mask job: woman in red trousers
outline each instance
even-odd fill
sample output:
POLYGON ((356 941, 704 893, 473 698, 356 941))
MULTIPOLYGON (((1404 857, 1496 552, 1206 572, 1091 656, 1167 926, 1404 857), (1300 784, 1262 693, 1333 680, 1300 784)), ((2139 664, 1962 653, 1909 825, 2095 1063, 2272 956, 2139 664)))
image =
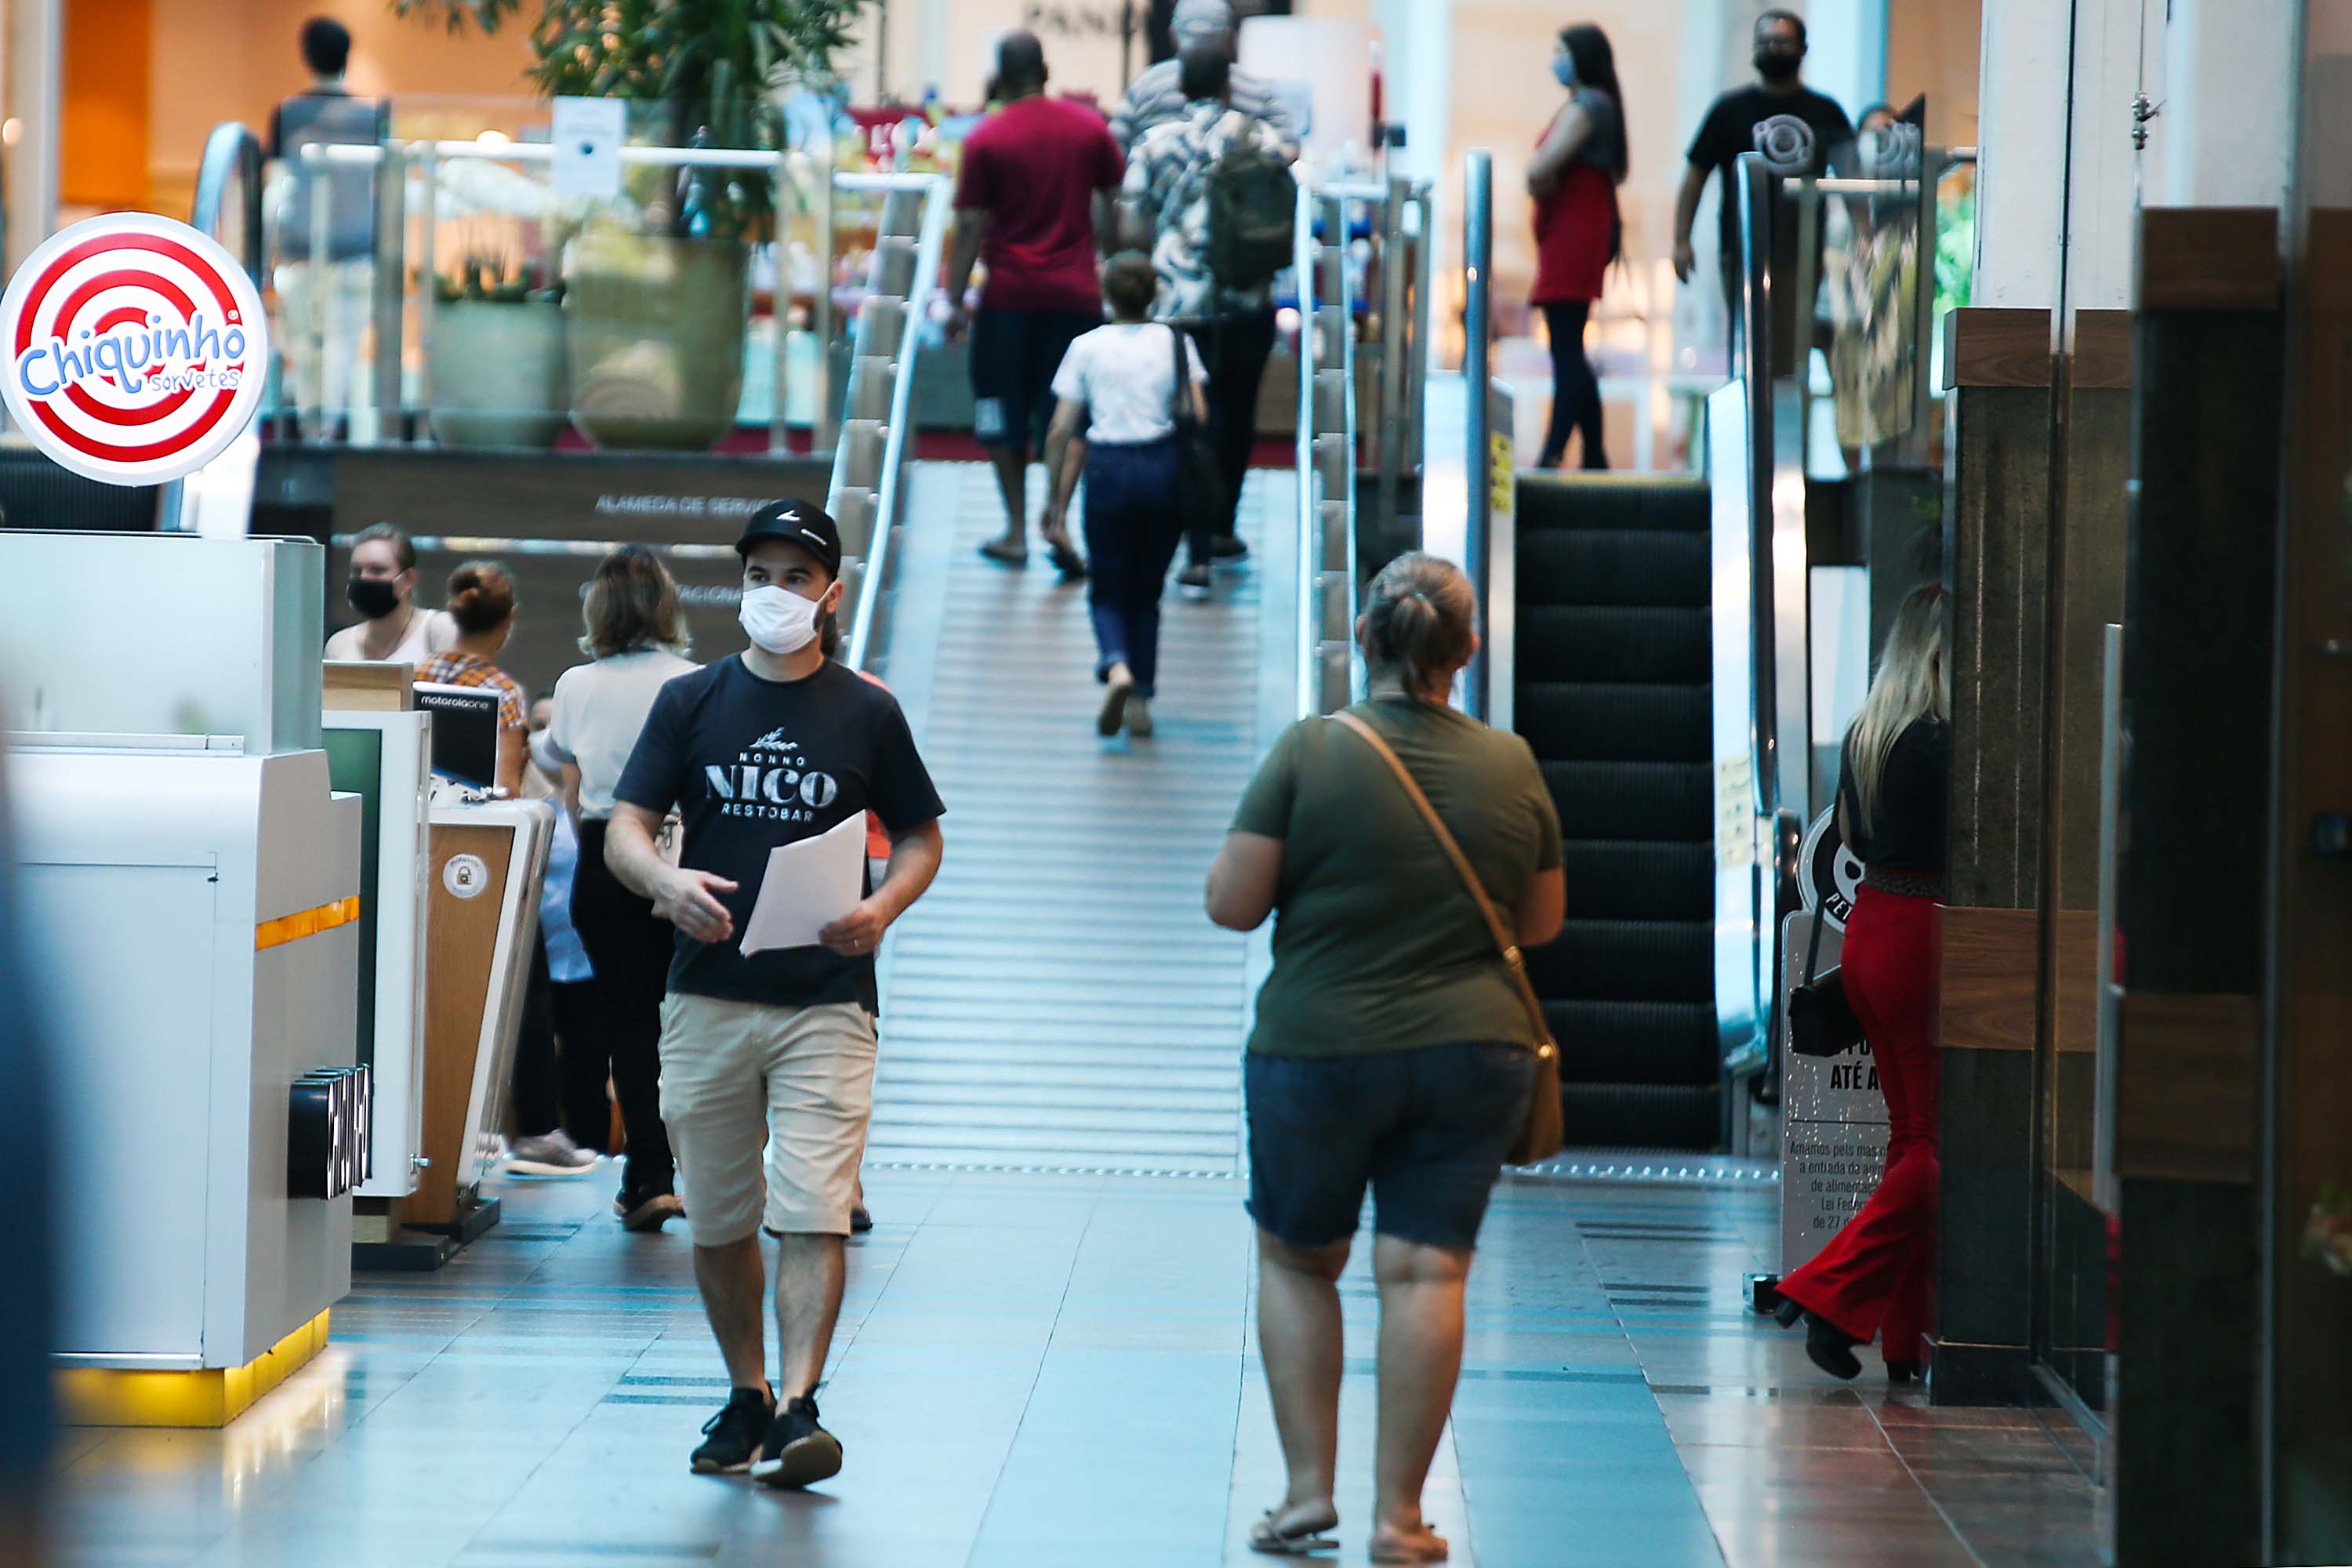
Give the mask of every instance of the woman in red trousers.
POLYGON ((1944 656, 1944 591, 1932 584, 1913 591, 1899 610, 1870 691, 1846 738, 1838 805, 1843 838, 1865 867, 1863 885, 1846 925, 1841 971, 1845 993, 1870 1042, 1891 1128, 1886 1169, 1867 1204, 1813 1259, 1780 1282, 1782 1324, 1807 1321, 1807 1354, 1822 1369, 1849 1380, 1861 1371, 1853 1348, 1878 1337, 1891 1382, 1909 1382, 1922 1372, 1933 1321, 1937 1215, 1940 1062, 1936 1039, 1938 920, 1946 886, 1949 758, 1948 673, 1944 656))

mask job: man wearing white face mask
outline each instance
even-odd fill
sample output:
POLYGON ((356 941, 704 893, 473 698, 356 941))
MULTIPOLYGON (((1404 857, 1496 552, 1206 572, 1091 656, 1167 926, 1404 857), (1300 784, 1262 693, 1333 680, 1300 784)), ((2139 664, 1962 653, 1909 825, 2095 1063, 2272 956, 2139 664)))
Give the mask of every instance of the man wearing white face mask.
POLYGON ((838 1473, 842 1446, 819 1425, 814 1395, 842 1300, 846 1238, 871 1106, 877 998, 874 957, 885 931, 928 888, 940 863, 942 807, 895 698, 832 659, 841 596, 839 537, 832 519, 811 504, 786 500, 753 514, 737 548, 744 562, 741 620, 752 647, 663 686, 618 785, 604 848, 607 866, 678 929, 660 1041, 662 1109, 684 1187, 698 1288, 733 1388, 690 1460, 698 1473, 745 1471, 770 1486, 802 1487, 838 1473), (892 839, 887 875, 855 909, 820 932, 820 945, 742 955, 739 940, 772 848, 817 836, 873 810, 892 839), (782 1239, 775 1298, 782 1371, 771 1389, 763 1344, 761 1226, 782 1239), (673 805, 684 817, 682 865, 670 868, 656 851, 656 833, 673 805))

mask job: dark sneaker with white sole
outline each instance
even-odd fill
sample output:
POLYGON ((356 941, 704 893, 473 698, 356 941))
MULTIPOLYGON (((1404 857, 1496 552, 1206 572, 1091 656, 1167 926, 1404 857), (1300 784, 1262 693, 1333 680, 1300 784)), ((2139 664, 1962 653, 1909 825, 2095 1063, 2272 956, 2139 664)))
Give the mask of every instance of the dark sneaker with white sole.
POLYGON ((683 1217, 685 1211, 683 1203, 674 1193, 663 1192, 637 1194, 623 1189, 615 1199, 614 1207, 624 1229, 635 1232, 659 1231, 670 1218, 683 1217))
POLYGON ((766 1389, 734 1389, 726 1406, 702 1426, 707 1439, 693 1451, 690 1467, 697 1474, 739 1474, 749 1468, 774 1417, 773 1399, 766 1389))
POLYGON ((813 1397, 794 1398, 778 1409, 766 1432, 761 1457, 750 1467, 753 1480, 778 1489, 800 1489, 835 1476, 843 1467, 843 1448, 838 1440, 818 1424, 818 1408, 813 1397))

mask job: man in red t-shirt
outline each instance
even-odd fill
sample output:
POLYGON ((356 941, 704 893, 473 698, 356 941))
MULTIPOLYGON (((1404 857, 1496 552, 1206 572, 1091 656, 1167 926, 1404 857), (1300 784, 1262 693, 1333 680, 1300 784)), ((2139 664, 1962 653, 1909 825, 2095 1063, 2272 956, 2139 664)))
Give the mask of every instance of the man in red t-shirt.
MULTIPOLYGON (((1124 174, 1124 159, 1097 110, 1045 96, 1047 73, 1042 45, 1033 32, 1009 33, 1000 46, 993 91, 1003 104, 964 141, 947 280, 954 306, 948 331, 959 334, 968 322, 963 303, 974 261, 984 259, 988 269, 980 310, 970 324, 976 438, 991 448, 1008 517, 1005 532, 982 548, 991 559, 1013 567, 1026 563, 1026 473, 1032 452, 1042 452, 1045 426, 1054 407, 1049 385, 1071 341, 1103 322, 1096 254, 1124 174)), ((1082 575, 1084 563, 1066 531, 1044 535, 1064 575, 1082 575)))

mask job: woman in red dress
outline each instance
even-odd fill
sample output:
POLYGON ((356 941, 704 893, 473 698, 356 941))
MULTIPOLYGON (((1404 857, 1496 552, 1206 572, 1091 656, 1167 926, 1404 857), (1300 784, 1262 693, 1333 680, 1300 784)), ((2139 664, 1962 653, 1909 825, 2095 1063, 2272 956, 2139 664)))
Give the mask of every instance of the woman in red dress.
POLYGON ((1946 888, 1950 730, 1949 673, 1944 656, 1945 593, 1939 584, 1915 589, 1901 606, 1868 695, 1846 737, 1837 811, 1845 842, 1864 866, 1864 881, 1846 925, 1841 965, 1844 992, 1868 1039, 1888 1113, 1890 1137, 1885 1173, 1868 1202, 1812 1259, 1780 1282, 1780 1321, 1788 1327, 1805 1318, 1809 1358, 1834 1376, 1851 1380, 1862 1368, 1853 1348, 1878 1337, 1891 1382, 1908 1383, 1924 1370, 1927 1335, 1933 1328, 1939 1175, 1939 1049, 1934 1038, 1938 973, 1938 922, 1946 888))
POLYGON ((1581 466, 1587 469, 1607 468, 1598 376, 1584 351, 1584 331, 1593 303, 1601 297, 1606 268, 1622 255, 1622 226, 1616 191, 1627 174, 1628 153, 1621 96, 1611 45, 1600 26, 1583 23, 1562 30, 1553 58, 1553 72, 1570 95, 1544 133, 1528 172, 1527 185, 1533 199, 1538 268, 1531 301, 1545 316, 1554 367, 1554 395, 1549 427, 1538 466, 1548 469, 1562 463, 1571 429, 1581 437, 1581 466))

